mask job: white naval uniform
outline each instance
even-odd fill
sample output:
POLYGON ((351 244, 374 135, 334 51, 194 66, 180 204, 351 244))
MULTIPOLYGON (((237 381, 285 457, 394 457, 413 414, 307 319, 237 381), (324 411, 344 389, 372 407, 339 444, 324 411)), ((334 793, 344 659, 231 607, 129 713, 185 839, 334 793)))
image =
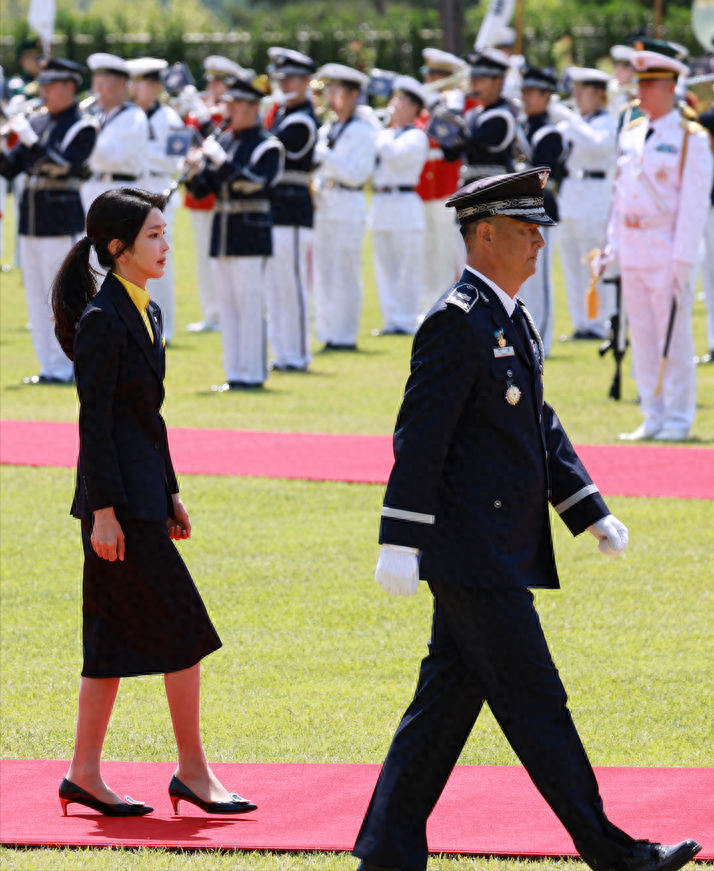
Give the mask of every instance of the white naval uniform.
POLYGON ((366 201, 363 188, 374 168, 376 153, 376 126, 362 116, 359 109, 347 122, 327 123, 319 129, 314 161, 319 165, 313 176, 316 195, 314 243, 314 259, 315 263, 314 286, 316 331, 319 341, 339 345, 356 345, 359 328, 363 293, 362 270, 362 248, 366 224, 366 201))
POLYGON ((558 128, 571 149, 566 161, 567 176, 561 184, 558 203, 560 219, 558 234, 570 318, 576 332, 590 331, 604 338, 608 333, 610 317, 615 307, 609 285, 599 285, 600 305, 597 319, 587 318, 586 296, 590 281, 588 257, 593 249, 603 247, 608 221, 616 156, 617 123, 609 112, 603 110, 598 113, 585 117, 573 112, 569 121, 559 121, 558 128))
POLYGON ((147 162, 149 138, 149 127, 146 115, 139 107, 129 102, 125 102, 108 113, 98 113, 99 131, 94 149, 88 161, 91 176, 81 187, 82 204, 86 215, 94 199, 107 190, 130 186, 141 187, 146 183, 147 162))
POLYGON ((692 314, 694 291, 693 272, 708 213, 714 166, 708 134, 704 129, 683 120, 678 110, 674 110, 653 122, 644 117, 630 124, 621 134, 613 210, 608 232, 608 241, 620 264, 623 298, 629 325, 634 370, 646 429, 652 433, 665 429, 688 433, 694 419, 696 406, 696 375, 692 329, 692 314), (690 264, 689 276, 678 289, 678 306, 660 397, 655 392, 675 286, 676 264, 690 264), (682 167, 685 136, 687 140, 684 163, 682 167))
MULTIPOLYGON (((160 104, 153 112, 150 108, 148 115, 149 127, 149 139, 146 155, 146 164, 147 174, 141 184, 143 188, 153 193, 163 193, 169 189, 175 175, 180 172, 184 162, 183 158, 167 153, 167 143, 171 134, 185 129, 180 117, 170 106, 160 104)), ((163 215, 167 223, 165 232, 171 247, 168 252, 164 274, 161 278, 151 279, 147 282, 147 290, 154 301, 158 303, 162 311, 163 327, 163 336, 166 341, 171 341, 174 335, 175 319, 175 280, 173 238, 173 232, 178 201, 178 194, 174 193, 168 201, 163 215)))
POLYGON ((399 331, 413 334, 418 326, 423 283, 424 235, 425 223, 423 202, 415 191, 429 148, 428 136, 421 130, 411 125, 407 127, 384 129, 377 135, 377 163, 372 182, 374 193, 371 206, 370 221, 373 237, 374 266, 385 331, 399 331))

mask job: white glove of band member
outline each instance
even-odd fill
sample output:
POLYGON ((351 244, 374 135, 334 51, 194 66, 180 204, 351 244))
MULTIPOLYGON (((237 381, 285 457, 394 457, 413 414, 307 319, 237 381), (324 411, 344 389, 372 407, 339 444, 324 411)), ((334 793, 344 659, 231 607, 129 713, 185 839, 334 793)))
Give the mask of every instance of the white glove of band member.
POLYGON ((16 133, 22 144, 29 148, 35 145, 39 138, 25 115, 20 114, 13 117, 9 123, 9 129, 16 133))
POLYGON ((228 155, 219 143, 215 138, 207 138, 202 144, 202 150, 207 159, 217 166, 220 166, 228 160, 228 155))
POLYGON ((588 531, 592 533, 599 541, 599 549, 604 555, 617 556, 623 555, 628 545, 629 539, 627 527, 613 515, 609 514, 599 520, 594 524, 588 527, 588 531))
POLYGON ((556 122, 572 122, 574 118, 580 117, 575 112, 564 104, 560 99, 553 99, 557 95, 553 95, 550 100, 547 107, 547 111, 551 118, 556 122))
POLYGON ((375 571, 375 580, 384 590, 392 595, 412 595, 417 592, 419 580, 418 550, 414 548, 396 545, 384 544, 381 549, 375 571))

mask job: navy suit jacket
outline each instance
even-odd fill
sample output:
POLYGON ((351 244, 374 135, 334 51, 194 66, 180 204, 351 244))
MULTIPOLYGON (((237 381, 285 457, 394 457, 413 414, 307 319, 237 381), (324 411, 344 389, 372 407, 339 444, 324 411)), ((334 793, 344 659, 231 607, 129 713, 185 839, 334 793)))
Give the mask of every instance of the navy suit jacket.
POLYGON ((169 452, 166 427, 160 411, 164 397, 165 351, 162 340, 162 322, 160 307, 151 300, 148 310, 154 336, 152 344, 140 314, 122 284, 110 272, 105 279, 98 293, 85 309, 79 322, 74 342, 75 375, 80 404, 79 421, 80 444, 75 495, 71 512, 76 517, 90 519, 94 510, 112 506, 123 516, 146 520, 162 520, 173 513, 171 495, 179 491, 169 452))
POLYGON ((553 552, 548 505, 550 501, 573 534, 578 534, 609 512, 550 405, 544 401, 538 336, 510 319, 494 291, 467 269, 459 282, 434 305, 415 335, 409 376, 394 435, 395 461, 386 490, 379 542, 420 548, 420 578, 430 581, 492 587, 559 587, 553 552))

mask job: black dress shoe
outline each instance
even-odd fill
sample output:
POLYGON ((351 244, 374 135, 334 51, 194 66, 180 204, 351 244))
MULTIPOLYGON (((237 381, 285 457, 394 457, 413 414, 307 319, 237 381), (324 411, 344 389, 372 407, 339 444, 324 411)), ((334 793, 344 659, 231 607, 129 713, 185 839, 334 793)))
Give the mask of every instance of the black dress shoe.
POLYGON ((174 775, 171 780, 168 789, 174 813, 178 815, 178 807, 181 800, 186 801, 198 807, 207 813, 222 814, 235 814, 251 812, 257 809, 257 805, 243 798, 235 793, 231 793, 231 800, 227 802, 212 802, 203 800, 184 784, 174 775))
POLYGON ((405 871, 405 869, 401 869, 393 866, 383 866, 375 864, 365 860, 362 860, 358 866, 357 871, 405 871))
POLYGON ((325 345, 323 350, 328 351, 357 351, 357 344, 351 344, 327 342, 325 345))
POLYGON ((669 846, 646 841, 637 841, 631 849, 631 854, 618 861, 614 866, 615 871, 676 871, 692 859, 703 847, 693 840, 687 840, 678 844, 669 846))
POLYGON ((152 812, 153 808, 144 803, 133 800, 129 796, 125 796, 125 802, 116 804, 103 802, 65 778, 59 786, 59 796, 63 814, 67 817, 67 805, 73 803, 79 804, 96 810, 105 816, 126 817, 142 816, 152 812))
POLYGON ((67 379, 63 379, 52 376, 40 375, 26 376, 22 380, 24 384, 33 385, 65 385, 73 383, 73 378, 67 379))

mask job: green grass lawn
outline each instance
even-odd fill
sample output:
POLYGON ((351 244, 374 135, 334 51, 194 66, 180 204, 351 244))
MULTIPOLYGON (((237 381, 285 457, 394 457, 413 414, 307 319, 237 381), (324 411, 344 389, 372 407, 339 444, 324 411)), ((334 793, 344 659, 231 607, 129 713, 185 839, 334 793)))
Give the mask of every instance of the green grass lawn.
MULTIPOLYGON (((428 636, 431 602, 425 587, 412 599, 389 598, 373 582, 381 486, 196 476, 182 478, 182 491, 194 523, 194 536, 180 545, 225 645, 204 663, 203 724, 206 750, 214 762, 380 762, 413 689, 428 636)), ((625 559, 602 558, 590 536, 573 539, 556 518, 555 537, 563 590, 537 593, 538 607, 569 696, 574 717, 594 765, 710 766, 714 757, 712 666, 711 502, 613 498, 609 506, 630 528, 631 546, 625 559)), ((68 515, 74 476, 71 470, 6 467, 0 468, 2 600, 0 627, 1 756, 27 758, 67 758, 71 754, 81 653, 80 604, 81 550, 78 525, 68 515)), ((220 337, 179 334, 169 356, 167 418, 170 425, 346 432, 391 432, 408 365, 409 339, 372 339, 367 331, 380 323, 370 269, 360 355, 318 354, 312 375, 273 375, 264 395, 212 395, 208 388, 221 378, 220 337)), ((82 869, 347 871, 357 864, 349 856, 325 854, 180 853, 143 850, 4 850, 0 851, 0 866, 9 869, 82 869)), ((558 345, 546 371, 547 391, 577 442, 607 442, 639 422, 632 381, 626 379, 624 404, 605 399, 612 369, 596 357, 592 344, 558 345)), ((77 409, 71 388, 23 388, 19 379, 35 370, 17 270, 2 276, 0 398, 2 418, 73 419, 77 409)), ((105 758, 173 760, 175 750, 160 678, 124 681, 106 742, 105 758)), ((467 764, 513 764, 517 761, 487 710, 483 712, 460 760, 467 764)), ((181 213, 177 234, 180 326, 197 318, 188 221, 181 213)), ((446 858, 429 865, 447 871, 582 870, 581 863, 446 858)), ((700 411, 693 435, 710 444, 714 430, 714 366, 700 376, 700 411)), ((696 303, 698 350, 703 350, 703 303, 696 303)), ((558 332, 568 331, 560 293, 558 332)))

